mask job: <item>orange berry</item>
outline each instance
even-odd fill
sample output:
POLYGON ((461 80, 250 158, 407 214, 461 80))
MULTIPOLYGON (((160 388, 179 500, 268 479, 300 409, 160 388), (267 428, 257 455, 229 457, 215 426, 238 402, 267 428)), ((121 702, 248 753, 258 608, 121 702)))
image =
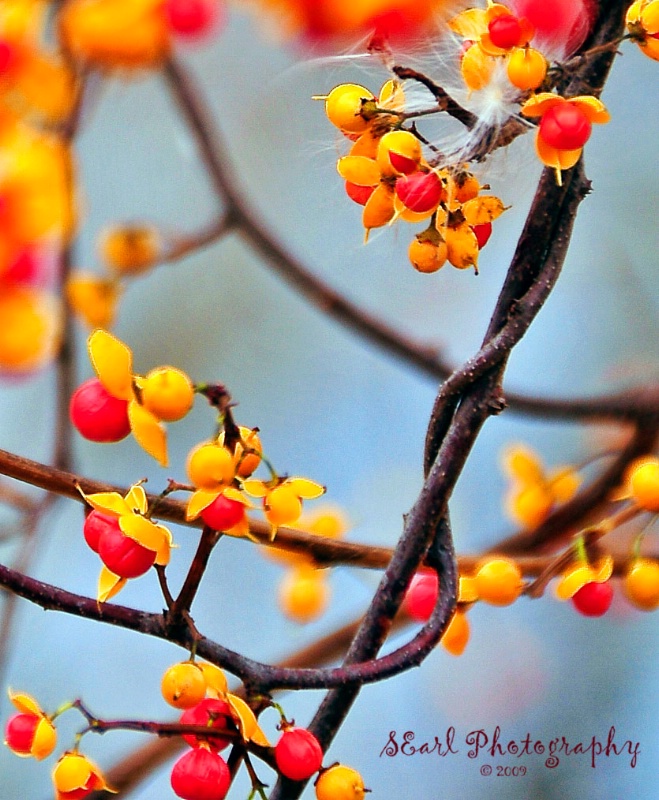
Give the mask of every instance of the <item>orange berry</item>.
POLYGON ((410 244, 408 251, 408 255, 411 263, 416 270, 423 273, 432 273, 438 271, 446 262, 448 254, 448 245, 442 240, 438 241, 436 244, 426 239, 420 239, 417 237, 410 244))
POLYGON ((520 570, 515 562, 502 558, 493 558, 482 562, 477 571, 475 577, 476 588, 480 599, 492 605, 505 606, 513 603, 520 595, 524 586, 520 570))
POLYGON ((156 368, 148 373, 141 384, 141 398, 143 406, 152 413, 160 420, 168 422, 178 421, 186 415, 192 407, 194 400, 194 387, 188 376, 182 371, 172 367, 166 366, 156 368))
POLYGON ((523 91, 537 89, 544 81, 547 71, 547 61, 541 53, 530 47, 516 48, 512 53, 508 61, 507 68, 508 78, 513 85, 523 91))
POLYGON ((631 471, 630 486, 632 499, 643 509, 655 513, 659 513, 659 459, 648 459, 643 461, 631 471))
POLYGON ((99 245, 101 256, 111 270, 120 275, 135 275, 143 273, 150 269, 156 261, 161 249, 161 240, 155 227, 144 225, 125 226, 108 228, 101 234, 99 245))
POLYGON ((659 563, 649 559, 637 558, 626 573, 623 583, 624 592, 632 604, 638 608, 647 611, 655 610, 659 605, 659 563))

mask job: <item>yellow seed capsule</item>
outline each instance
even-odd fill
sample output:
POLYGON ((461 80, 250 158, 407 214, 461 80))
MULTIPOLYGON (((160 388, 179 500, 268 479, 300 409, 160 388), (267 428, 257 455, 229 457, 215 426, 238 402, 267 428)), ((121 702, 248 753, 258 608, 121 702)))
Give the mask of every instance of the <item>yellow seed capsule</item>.
POLYGON ((145 225, 132 225, 108 228, 101 235, 99 246, 101 256, 110 269, 120 275, 131 276, 140 274, 149 270, 155 263, 161 250, 161 242, 157 231, 154 227, 145 225))
POLYGON ((166 702, 176 708, 185 709, 195 706, 206 696, 206 682, 203 671, 196 662, 188 661, 172 665, 165 671, 161 683, 161 692, 166 702))
POLYGON ((659 512, 659 459, 645 460, 631 472, 630 484, 632 499, 643 509, 655 513, 659 512))
POLYGON ((536 483, 513 489, 506 498, 506 509, 510 518, 526 529, 534 529, 548 517, 554 503, 554 498, 548 486, 543 483, 536 483))
POLYGON ((482 89, 489 83, 495 64, 495 59, 486 54, 477 42, 467 49, 462 58, 461 63, 461 73, 466 85, 470 90, 475 91, 482 89))
POLYGON ((397 130, 386 133, 380 140, 377 152, 376 161, 383 175, 391 175, 410 174, 416 170, 421 161, 422 155, 421 143, 415 135, 408 131, 397 130))
POLYGON ((290 570, 281 583, 278 592, 278 597, 280 608, 287 617, 299 623, 308 623, 318 618, 326 610, 329 599, 330 591, 326 579, 322 571, 309 567, 303 566, 290 570))
POLYGON ((376 98, 369 90, 362 86, 355 84, 341 84, 330 91, 325 100, 325 111, 330 122, 343 131, 350 133, 361 133, 366 130, 369 125, 369 120, 362 114, 364 102, 372 101, 376 98))
POLYGON ((343 764, 337 764, 321 772, 315 784, 315 791, 317 800, 362 800, 366 792, 361 775, 355 770, 343 764))
POLYGON ((143 406, 162 421, 171 422, 180 420, 191 410, 194 400, 194 387, 188 376, 183 372, 173 367, 166 366, 156 368, 148 373, 141 384, 141 398, 143 406))
POLYGON ((415 238, 411 243, 408 250, 408 255, 411 263, 416 270, 423 273, 432 273, 437 271, 446 263, 448 252, 448 248, 446 242, 440 241, 436 244, 427 240, 422 240, 415 238))
POLYGON ((67 301, 74 312, 91 328, 100 328, 107 329, 112 327, 115 320, 118 301, 121 293, 121 288, 116 281, 102 278, 91 274, 79 272, 72 275, 67 282, 65 291, 67 301))
POLYGON ((649 559, 637 558, 628 571, 623 582, 624 592, 632 604, 638 608, 647 611, 652 611, 659 607, 659 563, 649 559))
POLYGON ((299 497, 292 487, 286 484, 282 484, 268 493, 264 500, 265 515, 269 522, 276 526, 294 524, 299 518, 302 511, 302 503, 299 497))
POLYGON ((475 575, 476 588, 480 599, 492 605, 505 606, 513 603, 519 596, 523 588, 523 582, 520 569, 515 562, 502 558, 493 558, 482 562, 475 575))
POLYGON ((233 456, 228 449, 215 444, 202 444, 192 450, 188 456, 187 463, 187 474, 192 484, 200 489, 215 490, 229 485, 235 477, 235 465, 233 456))
POLYGON ((513 85, 523 91, 537 89, 544 81, 547 71, 547 62, 544 56, 535 49, 529 47, 514 49, 508 61, 507 68, 508 78, 513 85))
POLYGON ((56 298, 40 290, 27 287, 16 286, 5 288, 0 293, 0 370, 16 374, 26 373, 43 366, 55 356, 60 343, 62 318, 60 304, 56 298))

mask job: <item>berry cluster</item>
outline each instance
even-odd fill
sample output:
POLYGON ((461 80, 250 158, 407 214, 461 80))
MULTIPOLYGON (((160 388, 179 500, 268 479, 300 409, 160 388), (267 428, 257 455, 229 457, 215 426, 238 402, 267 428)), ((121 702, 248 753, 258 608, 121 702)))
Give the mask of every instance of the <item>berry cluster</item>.
POLYGON ((0 375, 24 376, 48 364, 57 352, 61 338, 62 305, 54 290, 59 278, 58 251, 73 233, 75 213, 71 176, 73 172, 71 151, 65 140, 54 131, 70 112, 75 101, 76 87, 72 71, 56 50, 43 42, 42 31, 47 19, 47 10, 44 3, 29 3, 22 0, 7 0, 0 9, 0 375))
POLYGON ((363 206, 362 220, 366 240, 372 229, 392 224, 399 219, 412 223, 429 220, 428 227, 416 236, 409 253, 411 264, 421 272, 436 272, 447 261, 459 269, 477 266, 479 252, 491 235, 491 223, 506 209, 499 198, 479 194, 484 188, 465 165, 440 168, 432 167, 424 157, 421 141, 414 132, 403 127, 405 99, 401 84, 389 80, 381 89, 378 97, 362 86, 355 84, 340 84, 324 97, 327 118, 353 143, 348 154, 338 159, 337 170, 344 180, 347 194, 356 203, 363 206))

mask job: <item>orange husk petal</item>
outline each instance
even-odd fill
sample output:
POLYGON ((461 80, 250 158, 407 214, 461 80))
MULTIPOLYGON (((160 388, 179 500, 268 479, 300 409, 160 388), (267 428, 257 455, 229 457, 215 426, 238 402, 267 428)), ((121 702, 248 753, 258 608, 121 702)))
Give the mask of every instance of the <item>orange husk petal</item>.
POLYGON ((658 33, 659 33, 659 2, 654 1, 647 4, 642 10, 640 14, 640 21, 647 34, 651 37, 658 33))
POLYGON ((97 591, 97 602, 103 603, 115 596, 122 590, 128 579, 121 578, 106 568, 108 567, 102 567, 98 580, 97 591))
POLYGON ((256 718, 252 710, 245 701, 233 694, 227 692, 226 699, 232 709, 233 715, 242 737, 245 742, 249 741, 258 725, 256 718))
POLYGON ((248 518, 244 517, 241 521, 234 526, 224 531, 225 534, 237 538, 247 538, 260 545, 261 542, 259 538, 251 534, 248 518))
POLYGON ((379 165, 372 159, 362 156, 357 156, 349 155, 339 159, 337 163, 337 170, 341 177, 359 186, 375 186, 379 183, 381 175, 379 165))
POLYGON ((500 216, 506 209, 500 198, 493 196, 479 196, 468 201, 462 205, 462 211, 465 218, 470 226, 485 224, 492 221, 500 216))
POLYGON ((255 508, 254 504, 239 490, 233 487, 227 487, 223 492, 224 496, 233 501, 241 503, 248 508, 255 508))
POLYGON ((563 466, 552 469, 547 476, 547 481, 548 487, 556 503, 562 504, 570 500, 577 493, 578 489, 582 482, 581 476, 577 473, 573 467, 567 466, 563 466))
POLYGON ((325 493, 326 487, 308 479, 298 477, 294 477, 287 480, 286 482, 301 499, 316 499, 325 493))
POLYGON ((57 733, 55 728, 51 721, 44 717, 39 722, 35 730, 33 740, 30 751, 31 755, 37 760, 42 760, 50 755, 55 748, 57 741, 57 733))
POLYGON ((86 495, 79 486, 78 489, 85 500, 93 509, 113 516, 118 517, 131 514, 133 510, 131 505, 127 503, 125 498, 115 492, 98 493, 86 495))
POLYGON ((374 132, 369 128, 355 142, 350 151, 349 155, 355 157, 365 157, 371 159, 375 159, 381 135, 374 132))
POLYGON ((256 479, 250 479, 242 482, 242 487, 245 492, 254 497, 264 497, 267 495, 269 490, 263 481, 256 479))
POLYGON ((71 792, 84 787, 92 774, 91 764, 86 757, 73 753, 69 753, 61 758, 54 770, 53 779, 56 787, 59 792, 71 792))
POLYGON ((567 103, 576 106, 591 123, 597 123, 602 124, 610 121, 610 114, 602 102, 598 99, 592 96, 579 96, 568 99, 567 103))
POLYGON ((470 47, 464 54, 460 65, 461 73, 466 85, 470 90, 475 91, 482 89, 489 83, 495 66, 496 60, 485 52, 478 42, 470 47))
POLYGON ((659 39, 652 38, 648 38, 645 42, 638 43, 643 53, 649 57, 654 60, 659 60, 659 39))
POLYGON ((166 467, 168 463, 166 433, 165 428, 152 413, 133 400, 128 405, 128 414, 131 430, 138 444, 162 466, 166 467))
POLYGON ((198 490, 193 493, 188 502, 186 510, 186 520, 190 521, 196 519, 204 509, 208 507, 222 492, 214 490, 198 490))
POLYGON ((202 672, 208 691, 217 698, 224 698, 228 690, 228 685, 226 677, 223 671, 215 665, 208 662, 196 662, 202 672))
POLYGON ((381 87, 378 97, 378 106, 397 111, 403 111, 405 104, 405 96, 403 88, 399 82, 394 80, 388 80, 381 87))
POLYGON ((547 144, 537 131, 535 140, 536 152, 540 160, 547 166, 559 170, 566 170, 574 166, 578 161, 581 155, 583 148, 579 148, 574 150, 559 150, 547 144))
POLYGON ((451 20, 448 24, 452 31, 465 39, 472 40, 477 40, 487 28, 486 10, 478 8, 471 8, 464 11, 451 20))
POLYGON ((506 447, 502 453, 501 460, 503 468, 507 475, 514 480, 524 484, 544 482, 544 470, 540 458, 531 448, 521 444, 514 444, 506 447))
POLYGON ((497 57, 506 55, 509 51, 508 49, 502 48, 495 45, 491 40, 490 34, 486 31, 480 36, 479 45, 485 54, 497 57))
POLYGON ((612 576, 614 564, 613 558, 609 553, 601 558, 593 569, 593 573, 594 575, 593 580, 598 583, 606 582, 612 576))
POLYGON ((542 116, 549 108, 567 102, 564 98, 553 93, 545 92, 541 92, 530 97, 520 108, 520 112, 523 116, 530 117, 542 116))
POLYGON ((372 193, 364 207, 362 218, 362 223, 367 233, 367 237, 369 229, 385 226, 391 219, 394 215, 394 191, 390 186, 381 183, 372 193))
MULTIPOLYGON (((395 215, 389 223, 390 225, 398 219, 413 223, 422 221, 433 215, 437 207, 432 208, 425 212, 415 212, 406 207, 397 195, 394 195, 394 205, 395 215)), ((439 199, 437 204, 438 206, 440 201, 439 199)))
POLYGON ((134 484, 126 495, 125 500, 132 510, 144 515, 147 511, 148 503, 145 490, 141 484, 134 484))
POLYGON ((641 15, 645 1, 646 0, 636 0, 629 8, 626 14, 626 21, 627 25, 637 23, 641 20, 641 15))
POLYGON ((111 395, 120 399, 131 400, 133 396, 132 381, 132 352, 125 344, 107 332, 101 329, 97 329, 89 336, 88 343, 89 355, 92 365, 103 385, 111 395))
POLYGON ((588 564, 577 563, 573 565, 564 573, 560 581, 556 587, 555 592, 558 599, 565 600, 569 599, 586 584, 594 580, 594 572, 588 564))
POLYGON ((119 517, 119 526, 122 532, 128 537, 145 548, 153 552, 159 552, 162 546, 163 536, 163 526, 160 526, 143 517, 136 514, 119 517))
POLYGON ((23 693, 13 693, 11 689, 8 689, 8 694, 10 701, 19 712, 36 716, 44 716, 44 713, 35 699, 30 695, 23 693))

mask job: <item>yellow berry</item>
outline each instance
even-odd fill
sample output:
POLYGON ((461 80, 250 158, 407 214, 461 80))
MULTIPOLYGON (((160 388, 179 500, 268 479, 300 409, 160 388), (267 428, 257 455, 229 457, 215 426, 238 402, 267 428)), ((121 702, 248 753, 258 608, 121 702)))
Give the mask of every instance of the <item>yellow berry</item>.
POLYGON ((363 114, 364 102, 374 101, 375 97, 369 90, 362 86, 355 84, 341 84, 330 91, 325 100, 325 111, 330 122, 343 131, 350 133, 360 133, 366 130, 370 122, 363 114))
POLYGON ((191 409, 194 401, 194 387, 188 376, 182 371, 172 367, 165 366, 156 368, 148 373, 141 384, 141 398, 143 406, 162 421, 171 422, 179 420, 185 416, 191 409))
POLYGON ((157 230, 153 227, 145 225, 126 226, 109 228, 102 233, 99 244, 101 255, 111 270, 120 275, 137 275, 150 269, 156 261, 161 249, 161 243, 157 230))
POLYGON ((196 662, 201 670, 206 684, 207 692, 222 697, 228 692, 228 685, 226 677, 223 671, 215 665, 208 662, 196 662))
POLYGON ((659 459, 646 459, 631 471, 630 486, 632 499, 643 509, 655 513, 659 513, 659 459))
POLYGON ((366 792, 361 775, 355 770, 343 764, 337 764, 321 772, 315 784, 315 791, 317 800, 362 800, 366 792))
POLYGON ((264 503, 265 515, 269 522, 275 526, 294 524, 299 518, 302 511, 302 503, 299 497, 293 489, 288 485, 284 483, 269 492, 264 499, 264 503))
POLYGON ((117 305, 122 289, 116 281, 100 278, 94 275, 80 272, 72 275, 67 282, 65 290, 67 300, 72 310, 91 328, 111 328, 114 323, 117 305))
POLYGON ((507 68, 508 78, 513 85, 523 91, 537 89, 544 81, 547 71, 547 61, 541 53, 530 47, 514 49, 508 61, 507 68))
POLYGON ((198 446, 190 452, 187 461, 187 474, 192 484, 197 488, 211 490, 220 489, 230 484, 235 476, 235 466, 233 456, 228 449, 218 445, 206 443, 198 446))
POLYGON ((524 586, 520 570, 515 562, 502 558, 493 558, 482 562, 477 571, 475 577, 476 588, 480 599, 492 605, 503 606, 511 604, 519 597, 524 586))
POLYGON ((479 181, 471 172, 461 171, 450 176, 448 183, 448 193, 449 199, 458 203, 465 203, 477 197, 481 188, 479 181))
POLYGON ((549 516, 554 502, 554 498, 549 487, 543 483, 535 483, 522 487, 521 489, 515 488, 509 493, 506 503, 508 515, 516 522, 526 529, 532 529, 537 527, 549 516))
POLYGON ((326 609, 329 599, 330 592, 324 574, 319 570, 309 567, 302 566, 289 571, 281 583, 278 592, 279 605, 284 614, 291 619, 300 623, 307 623, 319 617, 326 609))
POLYGON ((176 708, 185 709, 195 706, 206 696, 206 682, 202 668, 196 662, 188 661, 175 664, 166 670, 161 680, 161 692, 166 702, 176 708))
POLYGON ((632 604, 638 608, 647 611, 655 610, 659 605, 659 563, 650 559, 638 558, 634 562, 626 574, 623 583, 624 592, 632 604))
POLYGON ((441 644, 451 655, 458 656, 462 654, 468 642, 470 635, 470 627, 465 612, 458 610, 457 609, 450 622, 440 641, 441 644))

